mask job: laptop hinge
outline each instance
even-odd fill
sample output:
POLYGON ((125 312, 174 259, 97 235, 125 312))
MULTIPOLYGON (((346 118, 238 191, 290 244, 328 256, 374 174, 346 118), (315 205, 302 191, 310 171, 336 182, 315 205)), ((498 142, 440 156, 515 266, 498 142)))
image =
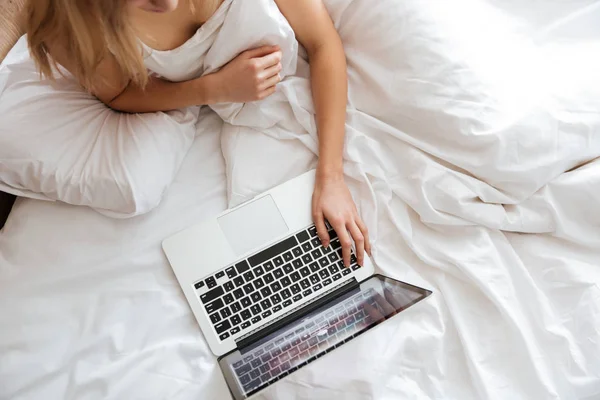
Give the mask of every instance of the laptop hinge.
POLYGON ((256 330, 252 331, 236 340, 237 349, 241 351, 245 348, 260 340, 278 330, 284 326, 304 316, 332 300, 341 296, 348 292, 358 288, 359 284, 354 276, 351 279, 339 285, 334 287, 307 303, 301 305, 291 310, 272 321, 267 325, 256 330))

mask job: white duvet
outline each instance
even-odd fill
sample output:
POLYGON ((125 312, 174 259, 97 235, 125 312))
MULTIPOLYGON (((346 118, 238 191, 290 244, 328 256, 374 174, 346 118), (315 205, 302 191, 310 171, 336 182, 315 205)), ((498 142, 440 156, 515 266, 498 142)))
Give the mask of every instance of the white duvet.
MULTIPOLYGON (((600 2, 584 1, 529 3, 513 1, 327 0, 327 5, 347 49, 350 83, 345 163, 349 184, 374 238, 374 261, 385 274, 434 289, 435 295, 425 302, 269 388, 262 399, 600 399, 600 387, 600 127, 600 2)), ((214 108, 228 122, 222 127, 206 109, 195 143, 164 203, 149 215, 123 221, 110 220, 87 209, 29 201, 20 201, 0 239, 0 398, 219 399, 229 396, 217 366, 198 329, 160 249, 160 239, 225 207, 225 176, 231 205, 308 169, 315 161, 316 134, 302 58, 297 71, 286 78, 277 94, 259 106, 214 108), (218 152, 219 138, 225 163, 218 152)), ((244 45, 227 32, 227 15, 223 19, 224 54, 244 45)), ((271 1, 256 0, 254 13, 273 12, 271 1)), ((248 7, 248 1, 233 1, 231 9, 248 7)), ((277 17, 274 27, 285 28, 277 17)))

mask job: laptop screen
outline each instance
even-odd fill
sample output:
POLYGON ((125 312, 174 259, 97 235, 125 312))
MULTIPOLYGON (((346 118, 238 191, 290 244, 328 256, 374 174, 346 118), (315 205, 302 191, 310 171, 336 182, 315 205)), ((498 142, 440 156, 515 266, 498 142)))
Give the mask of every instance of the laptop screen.
POLYGON ((377 275, 360 284, 358 288, 331 301, 246 348, 229 353, 220 360, 221 369, 236 400, 244 399, 324 355, 430 295, 430 291, 385 277, 377 275))

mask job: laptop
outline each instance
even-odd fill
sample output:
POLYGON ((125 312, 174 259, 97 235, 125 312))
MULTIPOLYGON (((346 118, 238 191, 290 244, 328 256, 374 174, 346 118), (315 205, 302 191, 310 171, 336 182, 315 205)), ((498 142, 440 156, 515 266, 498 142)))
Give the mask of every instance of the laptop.
POLYGON ((359 267, 353 250, 350 268, 343 265, 340 243, 334 230, 328 225, 331 241, 327 248, 322 246, 311 218, 311 201, 315 178, 313 170, 268 191, 241 205, 165 239, 163 248, 188 302, 210 348, 217 358, 234 400, 247 399, 281 379, 431 295, 429 290, 375 274, 374 266, 369 258, 359 267))

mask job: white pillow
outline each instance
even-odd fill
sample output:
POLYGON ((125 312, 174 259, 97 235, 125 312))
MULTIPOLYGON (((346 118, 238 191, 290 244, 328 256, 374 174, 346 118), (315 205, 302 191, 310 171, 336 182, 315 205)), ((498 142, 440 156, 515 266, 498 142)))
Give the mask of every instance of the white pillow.
POLYGON ((22 37, 0 67, 0 190, 17 195, 46 200, 59 200, 70 204, 88 206, 116 217, 133 216, 147 212, 159 204, 163 194, 170 185, 195 137, 195 127, 199 108, 195 107, 182 111, 146 114, 127 114, 115 112, 84 91, 71 79, 57 76, 55 84, 41 80, 27 49, 26 38, 22 37))

